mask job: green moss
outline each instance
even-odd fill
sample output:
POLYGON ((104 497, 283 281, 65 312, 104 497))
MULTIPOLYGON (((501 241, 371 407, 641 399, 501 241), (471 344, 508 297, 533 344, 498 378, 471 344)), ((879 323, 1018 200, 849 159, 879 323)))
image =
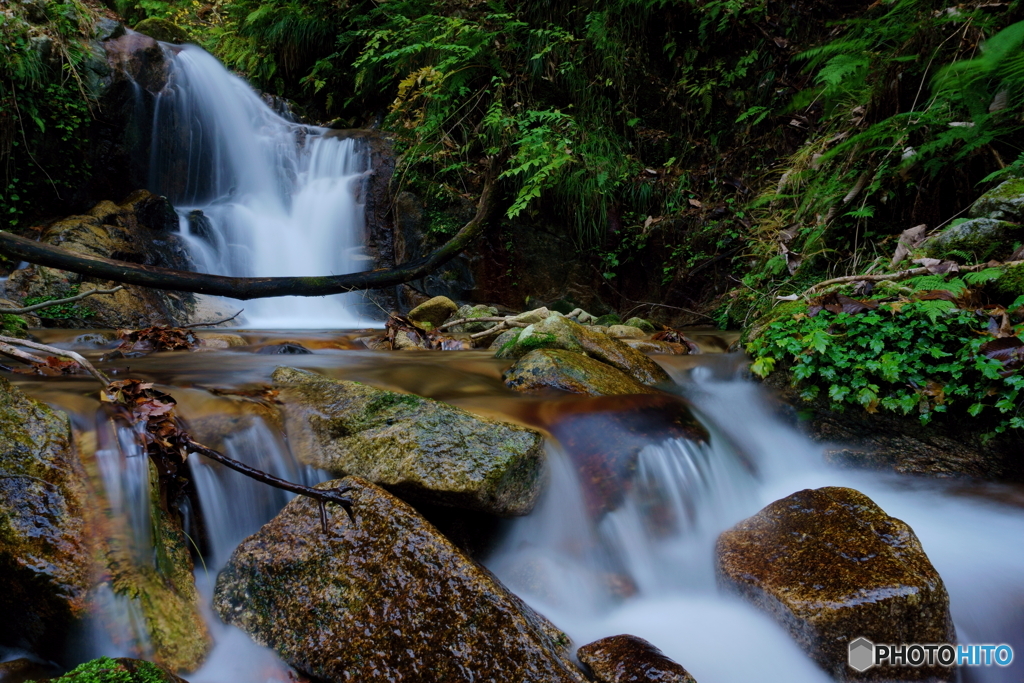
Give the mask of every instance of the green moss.
POLYGON ((503 354, 511 350, 513 346, 517 343, 519 338, 521 335, 524 328, 516 328, 512 333, 508 340, 501 346, 498 352, 498 357, 502 357, 503 354))
POLYGON ((82 664, 57 679, 52 679, 51 683, 168 683, 173 680, 167 673, 152 663, 140 660, 117 660, 107 657, 103 657, 82 664))
POLYGON ((1024 295, 1024 266, 1013 266, 1006 269, 1002 275, 992 283, 992 288, 998 293, 1013 298, 1024 295))
POLYGON ((181 44, 189 42, 189 37, 185 30, 173 23, 164 19, 154 18, 150 18, 142 21, 136 25, 134 30, 149 36, 159 41, 181 44))
POLYGON ((625 325, 635 327, 645 332, 650 333, 655 331, 655 328, 653 324, 646 320, 638 317, 633 317, 625 321, 625 325))
POLYGON ((367 416, 372 416, 382 411, 399 406, 403 406, 416 407, 423 403, 424 399, 418 396, 411 394, 405 394, 391 391, 382 393, 374 398, 368 404, 365 411, 367 416))
MULTIPOLYGON (((522 340, 520 344, 522 348, 528 351, 543 348, 548 348, 557 341, 556 335, 549 333, 543 333, 541 334, 533 334, 522 340)), ((518 339, 513 341, 519 341, 518 339)))
POLYGON ((594 324, 601 326, 609 326, 623 324, 621 319, 616 313, 611 313, 609 314, 603 315, 597 318, 594 324))

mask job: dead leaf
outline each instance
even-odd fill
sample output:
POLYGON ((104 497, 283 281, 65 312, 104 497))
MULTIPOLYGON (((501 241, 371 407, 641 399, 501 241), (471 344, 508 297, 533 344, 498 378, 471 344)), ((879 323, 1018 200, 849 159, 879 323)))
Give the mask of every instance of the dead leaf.
POLYGON ((895 268, 901 261, 909 255, 911 249, 916 248, 924 239, 927 229, 927 225, 921 224, 903 231, 899 237, 896 250, 890 265, 895 268))
POLYGON ((1000 361, 1007 370, 1015 370, 1024 365, 1024 343, 1017 336, 1011 336, 994 339, 983 344, 979 350, 985 357, 1000 361))
POLYGON ((813 317, 824 310, 834 313, 858 314, 877 309, 880 302, 870 299, 860 300, 835 293, 828 293, 810 301, 808 307, 808 316, 813 317))
POLYGON ((936 274, 959 273, 959 264, 953 261, 944 261, 932 258, 920 258, 912 262, 925 267, 931 274, 936 274))

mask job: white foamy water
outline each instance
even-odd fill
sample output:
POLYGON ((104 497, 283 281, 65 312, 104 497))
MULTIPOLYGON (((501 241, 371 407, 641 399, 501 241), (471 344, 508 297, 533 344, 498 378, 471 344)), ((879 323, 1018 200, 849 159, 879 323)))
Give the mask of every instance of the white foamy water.
POLYGON ((951 483, 829 468, 822 463, 822 448, 774 417, 760 388, 741 379, 716 377, 709 368, 698 368, 689 376, 679 378, 713 436, 708 448, 673 440, 643 449, 639 457, 636 484, 622 506, 598 521, 589 520, 569 457, 552 447, 552 483, 535 514, 516 522, 509 537, 486 564, 511 588, 581 644, 624 632, 646 638, 688 669, 698 681, 746 683, 755 680, 826 683, 832 679, 809 660, 780 626, 752 606, 719 590, 714 581, 714 544, 718 534, 770 503, 805 488, 846 485, 867 494, 888 513, 907 522, 914 529, 949 591, 953 616, 960 643, 1011 643, 1019 657, 1012 667, 973 668, 970 680, 986 683, 1020 683, 1024 669, 1024 554, 1024 510, 952 494, 951 483), (615 588, 625 580, 637 591, 627 598, 617 597, 615 588))
MULTIPOLYGON (((250 277, 338 275, 373 268, 360 249, 365 241, 365 213, 362 195, 369 168, 358 140, 325 137, 326 129, 292 123, 276 113, 242 80, 228 72, 214 57, 195 46, 175 47, 169 84, 157 97, 152 131, 151 190, 169 197, 181 216, 182 231, 200 271, 217 274, 250 277), (198 209, 206 218, 197 224, 188 215, 198 209)), ((346 294, 327 297, 283 297, 243 302, 247 326, 263 328, 350 328, 374 325, 360 313, 361 294, 346 294)))

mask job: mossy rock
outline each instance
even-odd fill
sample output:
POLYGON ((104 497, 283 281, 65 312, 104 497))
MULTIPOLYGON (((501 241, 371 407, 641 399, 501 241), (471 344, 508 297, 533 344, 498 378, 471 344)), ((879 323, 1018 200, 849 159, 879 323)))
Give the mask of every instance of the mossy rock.
POLYGON ((990 284, 992 290, 1002 295, 1011 299, 1011 301, 1004 302, 1008 305, 1015 299, 1024 294, 1024 265, 1019 265, 1006 268, 1001 276, 990 284))
POLYGON ((408 315, 409 319, 422 325, 429 330, 441 325, 459 310, 458 305, 447 297, 437 296, 422 303, 411 310, 408 315))
POLYGON ((173 23, 164 19, 154 18, 149 18, 140 22, 135 26, 134 30, 162 42, 167 42, 177 44, 182 44, 190 42, 189 36, 185 30, 173 23))
MULTIPOLYGON (((494 317, 498 315, 498 308, 484 305, 465 305, 460 307, 452 316, 453 319, 471 318, 494 317)), ((492 322, 469 322, 452 326, 448 331, 454 333, 478 333, 494 327, 498 323, 492 322)))
POLYGON ((496 354, 496 358, 516 360, 537 349, 558 349, 588 356, 623 372, 642 384, 652 385, 672 382, 667 373, 649 357, 618 340, 559 315, 553 315, 540 322, 527 326, 515 339, 505 343, 496 354))
POLYGON ((969 213, 970 218, 985 218, 1008 221, 1019 223, 1024 223, 1024 179, 1017 178, 1006 181, 982 195, 972 206, 969 213))
POLYGON ((632 317, 625 321, 624 325, 638 328, 647 333, 653 333, 655 329, 654 325, 647 320, 637 317, 632 317))
POLYGON ((595 396, 650 394, 659 393, 654 389, 641 383, 613 367, 599 362, 579 353, 557 349, 537 349, 525 355, 502 375, 507 388, 526 393, 542 393, 552 390, 595 396))
POLYGON ((967 258, 976 262, 982 262, 991 258, 1003 259, 1010 255, 1014 248, 1014 242, 1024 237, 1024 232, 1019 225, 1007 221, 988 218, 975 218, 949 227, 926 241, 923 245, 929 257, 938 258, 958 257, 962 259, 967 258))
POLYGON ((623 322, 619 316, 614 313, 598 316, 593 324, 598 326, 609 327, 613 325, 619 325, 623 322))
POLYGON ((510 348, 515 343, 522 332, 524 328, 513 328, 500 333, 491 343, 488 349, 500 353, 503 349, 510 348))
POLYGON ((5 379, 0 378, 0 573, 4 584, 0 594, 0 642, 32 648, 46 658, 58 655, 64 638, 78 619, 85 615, 91 569, 91 559, 86 540, 86 475, 78 459, 67 416, 25 395, 5 379))
POLYGON ((116 658, 102 657, 82 664, 58 678, 48 679, 50 683, 187 683, 187 681, 148 661, 126 658, 116 658))
POLYGON ((719 583, 774 617, 818 664, 840 681, 922 680, 945 681, 955 679, 957 671, 938 666, 894 669, 876 668, 861 676, 847 666, 848 644, 860 636, 877 643, 956 643, 946 588, 910 526, 900 520, 889 516, 870 499, 854 489, 836 487, 800 491, 774 503, 720 535, 716 545, 716 567, 719 583))
POLYGON ((459 408, 432 399, 374 388, 357 382, 336 380, 302 370, 280 367, 272 375, 284 406, 287 433, 293 451, 302 462, 341 476, 350 474, 365 477, 410 500, 486 512, 500 516, 525 515, 532 509, 541 491, 543 463, 543 437, 536 431, 513 424, 475 416, 459 408))
POLYGON ((467 557, 409 505, 360 477, 349 477, 317 485, 321 489, 350 488, 354 520, 332 505, 328 507, 326 532, 322 527, 319 504, 305 496, 296 497, 270 522, 240 544, 217 580, 213 604, 221 619, 248 632, 257 643, 273 648, 284 661, 318 681, 432 681, 450 683, 477 681, 542 681, 546 683, 585 683, 586 679, 570 660, 571 639, 505 588, 487 569, 467 557))

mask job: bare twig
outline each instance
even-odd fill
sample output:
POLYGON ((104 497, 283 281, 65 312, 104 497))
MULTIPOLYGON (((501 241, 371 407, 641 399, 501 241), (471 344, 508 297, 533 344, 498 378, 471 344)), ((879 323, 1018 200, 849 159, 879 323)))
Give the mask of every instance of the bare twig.
POLYGON ((113 294, 125 288, 122 284, 112 289, 106 290, 90 290, 68 298, 52 300, 24 307, 16 308, 4 308, 0 307, 0 314, 22 314, 31 312, 53 306, 75 302, 96 294, 113 294))
POLYGON ((447 322, 441 325, 437 328, 437 331, 445 330, 453 326, 466 323, 475 322, 506 322, 510 317, 477 317, 475 318, 463 318, 447 322))
MULTIPOLYGON (((857 275, 838 277, 816 283, 803 292, 799 297, 806 298, 820 288, 831 285, 863 281, 873 282, 890 281, 896 281, 928 274, 932 272, 926 267, 920 267, 889 274, 869 275, 857 275)), ((976 272, 990 267, 1012 267, 1024 264, 1024 260, 1005 262, 996 266, 986 264, 977 264, 959 267, 959 272, 976 272)))
POLYGON ((194 323, 186 325, 180 326, 180 329, 186 329, 198 327, 211 327, 225 323, 234 319, 245 310, 241 309, 230 317, 218 321, 194 323))
POLYGON ((185 434, 181 439, 189 451, 194 452, 209 458, 246 476, 274 487, 311 498, 317 501, 320 506, 321 521, 324 533, 328 533, 325 503, 334 503, 340 505, 354 522, 351 499, 344 496, 352 488, 346 487, 334 489, 318 489, 298 484, 281 479, 233 459, 196 441, 189 435, 185 434))
MULTIPOLYGON (((22 339, 0 335, 0 342, 7 346, 20 346, 46 352, 55 356, 69 358, 77 363, 106 386, 111 381, 106 376, 81 355, 76 352, 22 339)), ((44 360, 29 354, 24 355, 28 357, 15 356, 29 362, 46 364, 44 360)))

